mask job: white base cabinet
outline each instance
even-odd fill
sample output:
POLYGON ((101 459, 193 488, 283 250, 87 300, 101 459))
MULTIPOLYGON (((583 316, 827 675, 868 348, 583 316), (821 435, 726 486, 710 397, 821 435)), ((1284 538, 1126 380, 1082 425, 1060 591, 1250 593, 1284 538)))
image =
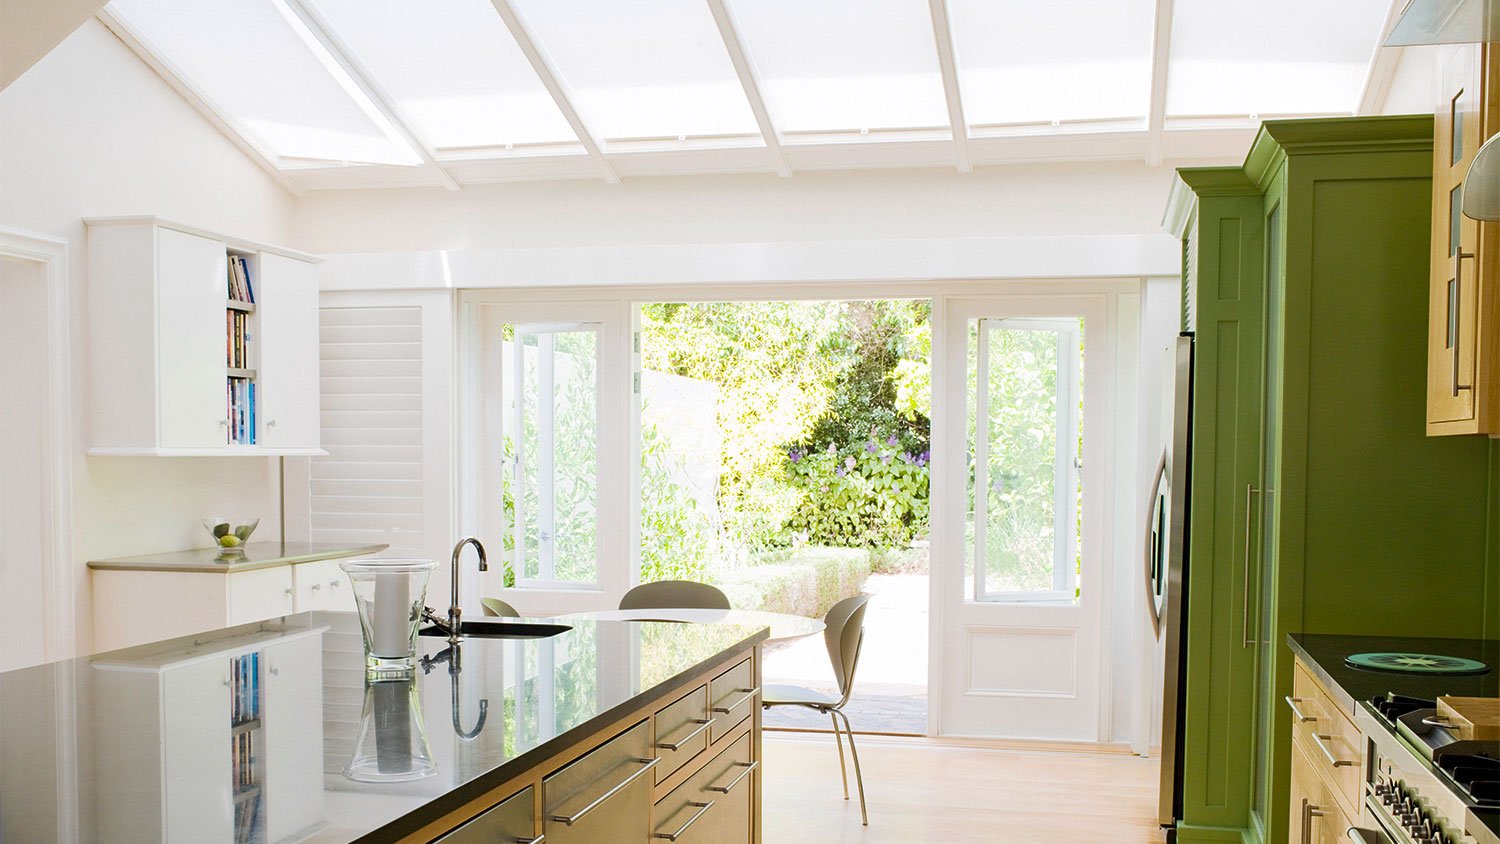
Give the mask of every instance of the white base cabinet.
POLYGON ((146 217, 88 218, 91 427, 91 456, 195 456, 320 455, 317 257, 146 217), (231 297, 231 265, 237 262, 248 271, 250 289, 242 299, 231 297))

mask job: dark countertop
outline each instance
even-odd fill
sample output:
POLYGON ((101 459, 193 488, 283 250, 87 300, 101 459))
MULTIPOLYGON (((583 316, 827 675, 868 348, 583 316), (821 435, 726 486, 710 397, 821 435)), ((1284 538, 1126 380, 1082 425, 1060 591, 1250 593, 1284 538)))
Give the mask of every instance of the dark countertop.
POLYGON ((321 700, 321 716, 301 720, 321 728, 322 744, 282 755, 277 767, 263 760, 264 793, 293 780, 310 784, 295 799, 313 807, 312 824, 291 839, 316 844, 392 841, 501 784, 628 713, 659 698, 688 677, 738 658, 767 637, 764 629, 725 625, 565 620, 573 629, 546 639, 468 639, 460 646, 461 668, 455 675, 446 639, 421 636, 417 651, 429 661, 409 683, 366 685, 359 623, 353 613, 316 612, 0 674, 0 841, 42 841, 63 838, 56 823, 76 824, 80 842, 158 841, 160 817, 197 818, 190 840, 228 841, 230 761, 227 674, 236 655, 260 651, 264 729, 321 700), (394 722, 421 724, 437 773, 407 782, 353 782, 342 773, 357 751, 362 730, 394 722), (276 678, 268 677, 269 647, 305 655, 302 671, 283 657, 276 678), (223 804, 202 800, 203 780, 217 783, 222 771, 223 804), (174 788, 198 799, 172 803, 174 788), (162 759, 189 759, 192 763, 163 764, 162 759))
POLYGON ((1471 696, 1500 696, 1500 641, 1488 640, 1400 637, 1383 637, 1317 634, 1288 634, 1287 641, 1294 653, 1303 660, 1351 718, 1355 717, 1359 704, 1389 692, 1416 697, 1432 699, 1444 695, 1471 696), (1411 652, 1453 656, 1479 660, 1492 667, 1486 674, 1437 676, 1388 672, 1354 668, 1346 665, 1343 659, 1348 655, 1369 652, 1411 652))
POLYGON ((324 543, 287 542, 248 542, 242 548, 244 554, 221 558, 222 550, 216 547, 89 561, 89 569, 112 570, 217 573, 232 573, 325 560, 367 556, 386 550, 390 546, 383 544, 345 545, 324 543))

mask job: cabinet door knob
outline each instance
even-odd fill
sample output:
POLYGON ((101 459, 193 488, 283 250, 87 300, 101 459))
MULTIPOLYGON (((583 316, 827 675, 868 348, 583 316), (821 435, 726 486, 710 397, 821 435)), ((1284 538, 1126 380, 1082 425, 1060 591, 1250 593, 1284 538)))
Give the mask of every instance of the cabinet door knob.
POLYGON ((276 420, 271 419, 267 421, 267 427, 276 427, 276 420))
POLYGON ((339 588, 341 584, 340 580, 334 579, 336 580, 330 581, 331 588, 339 588))
POLYGON ((293 596, 293 589, 289 587, 284 590, 284 594, 289 597, 293 596))
POLYGON ((321 584, 313 584, 310 589, 315 592, 321 590, 321 584))
POLYGON ((274 676, 279 676, 279 668, 275 667, 269 667, 269 673, 274 676))
POLYGON ((227 419, 222 419, 218 423, 220 426, 228 428, 229 422, 227 419))

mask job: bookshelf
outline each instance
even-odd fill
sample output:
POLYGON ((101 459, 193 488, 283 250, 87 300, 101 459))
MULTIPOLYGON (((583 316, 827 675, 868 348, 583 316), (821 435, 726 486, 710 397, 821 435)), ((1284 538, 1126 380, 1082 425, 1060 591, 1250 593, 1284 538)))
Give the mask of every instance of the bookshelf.
POLYGON ((298 839, 322 823, 322 627, 283 629, 268 623, 215 641, 189 639, 114 652, 91 662, 95 684, 105 692, 95 710, 101 812, 97 819, 99 840, 215 841, 230 844, 277 844, 298 839))
POLYGON ((316 257, 149 217, 88 218, 91 360, 91 456, 307 456, 320 455, 316 257))

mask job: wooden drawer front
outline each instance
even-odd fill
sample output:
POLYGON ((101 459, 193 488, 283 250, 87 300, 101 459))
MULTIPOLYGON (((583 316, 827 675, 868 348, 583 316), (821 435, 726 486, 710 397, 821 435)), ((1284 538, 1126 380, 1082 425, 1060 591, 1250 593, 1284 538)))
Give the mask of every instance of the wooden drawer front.
POLYGON ((537 834, 533 811, 534 793, 532 786, 528 786, 520 792, 508 798, 452 831, 435 840, 432 844, 491 844, 532 841, 537 834))
POLYGON ((543 780, 544 833, 548 844, 597 844, 601 842, 644 842, 649 838, 653 779, 649 774, 659 762, 650 751, 650 721, 643 721, 543 780))
POLYGON ((682 844, 748 844, 751 835, 752 803, 756 765, 752 757, 751 736, 746 734, 723 751, 685 782, 656 804, 653 839, 678 842, 682 844))
POLYGON ((656 767, 656 783, 663 781, 708 747, 708 734, 712 723, 708 711, 708 686, 699 686, 685 696, 655 714, 655 754, 661 761, 656 767))
MULTIPOLYGON (((1294 673, 1293 692, 1294 745, 1298 743, 1324 779, 1337 790, 1346 813, 1358 814, 1362 793, 1364 741, 1359 731, 1352 721, 1302 666, 1298 665, 1294 673), (1307 720, 1299 720, 1296 715, 1299 710, 1307 720)), ((1299 809, 1295 804, 1291 809, 1295 812, 1299 809)))
POLYGON ((1347 831, 1354 825, 1338 799, 1338 793, 1318 774, 1319 763, 1298 743, 1294 743, 1291 778, 1291 800, 1289 826, 1289 844, 1347 844, 1347 831))
POLYGON ((709 688, 709 692, 714 722, 711 728, 710 742, 715 742, 752 714, 760 691, 754 684, 754 673, 751 660, 747 659, 712 679, 709 688))

